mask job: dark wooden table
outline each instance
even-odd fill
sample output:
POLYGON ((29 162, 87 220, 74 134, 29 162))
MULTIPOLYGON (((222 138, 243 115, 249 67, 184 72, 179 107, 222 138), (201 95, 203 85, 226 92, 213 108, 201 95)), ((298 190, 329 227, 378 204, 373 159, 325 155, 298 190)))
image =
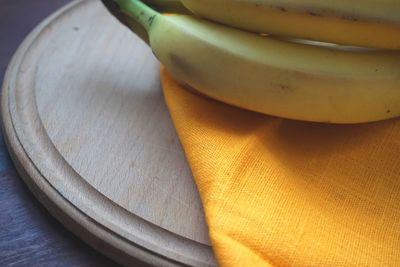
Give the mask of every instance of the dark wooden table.
MULTIPOLYGON (((8 155, 2 136, 0 136, 0 266, 78 266, 117 266, 116 264, 89 247, 69 232, 45 210, 29 191, 17 173, 8 155)), ((70 1, 67 0, 0 0, 0 82, 2 83, 6 68, 12 55, 24 38, 38 23, 55 10, 70 1)))

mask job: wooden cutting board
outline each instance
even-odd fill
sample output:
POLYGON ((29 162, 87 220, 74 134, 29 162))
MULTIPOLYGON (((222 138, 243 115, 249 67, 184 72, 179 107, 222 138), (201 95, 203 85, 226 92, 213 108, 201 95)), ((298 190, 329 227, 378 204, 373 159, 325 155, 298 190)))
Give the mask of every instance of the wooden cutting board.
POLYGON ((159 63, 145 44, 109 14, 98 0, 73 2, 48 18, 31 33, 17 51, 8 69, 2 90, 2 115, 4 131, 11 155, 22 177, 36 196, 56 218, 77 235, 94 247, 124 265, 132 265, 137 259, 156 266, 213 266, 215 262, 208 238, 207 229, 199 196, 179 141, 165 105, 159 79, 159 63))

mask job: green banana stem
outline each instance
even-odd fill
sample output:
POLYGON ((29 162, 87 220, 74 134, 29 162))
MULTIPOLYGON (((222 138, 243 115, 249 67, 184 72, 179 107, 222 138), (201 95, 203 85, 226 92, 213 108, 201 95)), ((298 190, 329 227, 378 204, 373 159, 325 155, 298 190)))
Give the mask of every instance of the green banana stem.
POLYGON ((140 1, 138 0, 102 0, 103 3, 110 12, 122 23, 137 34, 144 41, 149 44, 148 32, 157 17, 157 16, 161 14, 154 10, 140 1))

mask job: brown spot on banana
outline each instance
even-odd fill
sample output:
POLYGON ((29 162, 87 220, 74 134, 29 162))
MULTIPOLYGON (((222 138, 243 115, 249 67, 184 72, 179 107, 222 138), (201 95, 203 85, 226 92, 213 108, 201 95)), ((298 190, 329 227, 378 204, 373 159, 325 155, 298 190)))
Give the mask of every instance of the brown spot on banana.
POLYGON ((293 91, 293 88, 290 86, 286 84, 282 84, 281 83, 277 84, 273 84, 273 86, 278 88, 283 91, 293 91))
POLYGON ((283 12, 304 13, 310 15, 310 16, 323 17, 334 17, 345 20, 357 22, 357 21, 372 22, 382 22, 378 19, 364 18, 360 18, 355 14, 349 13, 345 14, 341 14, 334 10, 326 8, 319 8, 317 9, 309 7, 309 8, 305 7, 301 8, 291 8, 285 7, 281 5, 278 6, 269 4, 263 4, 257 3, 254 5, 258 8, 265 8, 276 9, 283 12))
POLYGON ((287 12, 288 10, 286 8, 282 7, 277 7, 277 9, 283 12, 287 12))

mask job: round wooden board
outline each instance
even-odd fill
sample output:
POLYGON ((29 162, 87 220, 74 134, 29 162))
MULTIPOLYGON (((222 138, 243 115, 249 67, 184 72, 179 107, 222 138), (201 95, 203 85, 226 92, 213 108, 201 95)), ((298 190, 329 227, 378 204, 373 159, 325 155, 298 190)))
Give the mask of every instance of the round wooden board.
POLYGON ((196 187, 164 102, 159 80, 159 64, 145 44, 109 14, 99 0, 74 1, 51 16, 38 26, 26 39, 15 54, 7 72, 2 91, 2 115, 4 131, 11 155, 24 180, 39 200, 68 228, 94 247, 124 265, 130 265, 139 260, 157 266, 212 266, 216 264, 209 242, 201 204, 196 187))

